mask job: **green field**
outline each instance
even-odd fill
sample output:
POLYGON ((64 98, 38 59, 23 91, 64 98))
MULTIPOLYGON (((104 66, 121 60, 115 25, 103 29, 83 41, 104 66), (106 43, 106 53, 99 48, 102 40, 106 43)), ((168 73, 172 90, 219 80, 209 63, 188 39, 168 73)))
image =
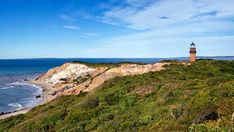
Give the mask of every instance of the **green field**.
POLYGON ((8 118, 0 121, 0 131, 77 131, 153 131, 230 131, 234 130, 232 115, 234 111, 234 61, 224 61, 200 60, 190 66, 186 66, 179 64, 172 64, 167 66, 166 70, 158 72, 152 72, 135 76, 117 77, 107 81, 95 91, 88 93, 82 93, 76 96, 63 96, 56 99, 47 104, 36 107, 26 114, 8 118))

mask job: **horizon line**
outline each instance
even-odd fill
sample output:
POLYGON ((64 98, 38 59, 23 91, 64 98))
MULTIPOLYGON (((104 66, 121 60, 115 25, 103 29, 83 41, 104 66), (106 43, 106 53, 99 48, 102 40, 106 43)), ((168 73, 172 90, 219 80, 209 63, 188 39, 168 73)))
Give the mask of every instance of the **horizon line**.
MULTIPOLYGON (((164 59, 179 58, 189 58, 189 56, 183 57, 184 56, 180 57, 149 57, 143 58, 139 57, 131 58, 133 57, 126 58, 128 57, 110 57, 112 58, 106 57, 96 57, 98 58, 90 57, 77 57, 79 58, 71 57, 72 58, 67 57, 63 58, 57 57, 50 57, 34 58, 0 58, 0 60, 22 60, 37 59, 164 59)), ((234 57, 234 55, 232 56, 233 55, 229 56, 196 56, 198 57, 234 57)))

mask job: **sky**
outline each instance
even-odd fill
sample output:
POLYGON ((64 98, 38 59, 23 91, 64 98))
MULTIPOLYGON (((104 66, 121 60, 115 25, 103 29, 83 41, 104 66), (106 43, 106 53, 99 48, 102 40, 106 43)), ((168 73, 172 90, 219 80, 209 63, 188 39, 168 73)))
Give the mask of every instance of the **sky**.
POLYGON ((4 59, 11 58, 155 58, 178 57, 185 57, 189 55, 189 46, 193 41, 196 45, 199 56, 234 56, 234 0, 0 0, 0 58, 4 59))

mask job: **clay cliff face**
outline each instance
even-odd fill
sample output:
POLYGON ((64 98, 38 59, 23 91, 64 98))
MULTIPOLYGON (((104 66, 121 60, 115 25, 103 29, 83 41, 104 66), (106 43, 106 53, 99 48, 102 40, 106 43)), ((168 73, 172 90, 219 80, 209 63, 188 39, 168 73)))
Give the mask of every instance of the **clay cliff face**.
POLYGON ((45 74, 41 76, 36 80, 40 81, 45 82, 52 85, 52 89, 53 93, 51 94, 59 96, 59 95, 65 94, 64 95, 74 94, 78 94, 82 91, 87 92, 89 92, 93 90, 99 86, 105 81, 112 78, 119 76, 135 75, 140 74, 146 73, 152 71, 159 71, 165 68, 163 66, 168 64, 170 63, 159 63, 143 65, 133 64, 123 64, 117 67, 112 68, 104 67, 100 67, 96 68, 87 66, 83 64, 77 63, 65 63, 65 64, 59 67, 54 68, 50 70, 45 74))
POLYGON ((94 68, 90 68, 87 66, 82 64, 66 63, 62 65, 62 66, 54 68, 48 71, 46 74, 39 78, 39 80, 43 80, 44 81, 47 83, 54 85, 59 83, 65 80, 72 80, 80 76, 82 76, 88 73, 97 70, 94 68))

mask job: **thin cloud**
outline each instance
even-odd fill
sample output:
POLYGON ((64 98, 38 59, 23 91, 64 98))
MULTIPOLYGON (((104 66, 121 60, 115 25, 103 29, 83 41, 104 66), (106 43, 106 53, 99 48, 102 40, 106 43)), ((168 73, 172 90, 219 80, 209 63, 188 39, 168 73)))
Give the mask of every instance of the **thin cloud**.
POLYGON ((66 25, 62 27, 66 29, 75 30, 80 29, 80 27, 71 25, 66 25))
POLYGON ((90 36, 100 36, 100 34, 98 33, 86 32, 87 33, 83 33, 83 35, 90 36))
POLYGON ((61 14, 59 15, 58 15, 60 19, 65 20, 63 21, 67 21, 71 23, 71 22, 75 22, 76 21, 76 17, 75 17, 71 15, 61 14))
MULTIPOLYGON (((171 52, 180 56, 187 56, 187 45, 193 41, 199 43, 199 45, 204 47, 208 46, 215 45, 213 50, 224 47, 230 47, 234 39, 234 34, 232 30, 234 26, 232 19, 234 15, 234 2, 231 0, 219 1, 221 0, 182 0, 178 1, 172 0, 158 0, 148 5, 146 0, 146 4, 136 0, 126 0, 127 6, 122 4, 116 5, 112 5, 112 7, 105 8, 105 10, 100 10, 101 13, 93 15, 86 12, 75 17, 77 17, 111 25, 133 29, 134 32, 128 33, 124 33, 118 36, 106 38, 99 40, 96 48, 93 49, 92 54, 95 53, 100 55, 104 52, 113 55, 110 57, 122 57, 126 56, 131 57, 135 57, 136 53, 141 53, 139 57, 158 57, 162 56, 166 57, 168 53, 161 49, 169 49, 171 52), (183 45, 184 49, 177 48, 179 45, 183 45), (173 49, 177 49, 176 53, 173 49), (143 5, 143 8, 138 8, 143 5), (184 54, 180 53, 184 52, 184 54)), ((96 33, 83 33, 83 35, 92 36, 96 36, 96 33)), ((227 53, 231 53, 229 48, 227 53)), ((212 55, 216 53, 211 53, 208 55, 212 55)), ((200 52, 202 54, 202 47, 200 52)), ((227 49, 223 49, 224 52, 227 49)))
MULTIPOLYGON (((169 26, 174 24, 187 22, 191 22, 202 19, 211 19, 215 18, 220 19, 228 17, 233 17, 234 15, 234 2, 231 0, 222 1, 218 0, 209 0, 205 1, 201 0, 182 0, 178 1, 172 0, 159 0, 149 6, 146 6, 143 10, 139 9, 134 6, 118 6, 114 7, 110 10, 104 12, 102 18, 108 20, 108 22, 119 23, 120 26, 125 25, 126 27, 138 30, 142 30, 146 29, 150 30, 163 27, 169 26), (164 18, 172 18, 170 19, 163 19, 162 20, 162 16, 166 16, 164 18), (200 16, 195 18, 194 16, 200 16)), ((131 3, 139 2, 136 0, 131 0, 131 3)))

